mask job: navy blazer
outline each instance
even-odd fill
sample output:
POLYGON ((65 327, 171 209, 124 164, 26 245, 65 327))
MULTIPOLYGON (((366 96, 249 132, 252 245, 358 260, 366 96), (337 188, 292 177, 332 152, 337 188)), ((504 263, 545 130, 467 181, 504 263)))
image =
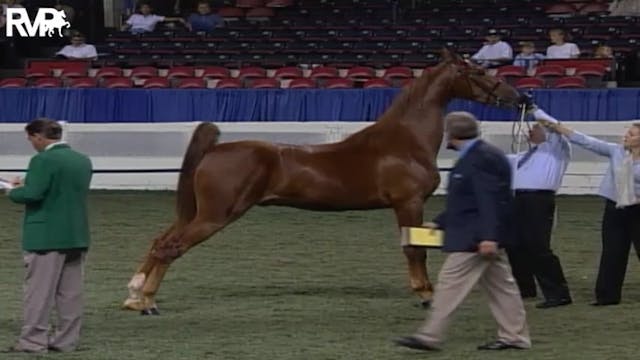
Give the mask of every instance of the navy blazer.
POLYGON ((470 147, 465 155, 456 163, 449 176, 445 211, 433 220, 444 231, 443 252, 475 252, 479 243, 484 240, 497 241, 500 247, 505 247, 512 239, 511 231, 513 202, 513 194, 511 188, 512 171, 508 159, 500 149, 483 141, 479 140, 470 147))

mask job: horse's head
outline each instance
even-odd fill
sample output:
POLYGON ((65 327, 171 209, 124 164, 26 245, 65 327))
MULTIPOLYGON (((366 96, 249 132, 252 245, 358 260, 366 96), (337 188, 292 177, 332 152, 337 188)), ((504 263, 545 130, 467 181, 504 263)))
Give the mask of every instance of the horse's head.
POLYGON ((486 74, 485 69, 466 61, 457 54, 445 48, 442 53, 443 62, 449 66, 454 73, 454 79, 452 85, 452 90, 455 97, 467 99, 495 106, 506 106, 515 107, 523 102, 523 96, 514 88, 497 77, 486 74))

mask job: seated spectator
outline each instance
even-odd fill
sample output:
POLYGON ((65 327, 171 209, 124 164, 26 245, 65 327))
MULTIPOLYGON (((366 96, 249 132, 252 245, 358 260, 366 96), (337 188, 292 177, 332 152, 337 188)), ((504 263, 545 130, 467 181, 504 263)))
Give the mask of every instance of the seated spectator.
POLYGON ((494 29, 490 29, 485 38, 486 41, 483 47, 470 58, 485 68, 490 68, 500 66, 511 62, 513 58, 513 52, 511 46, 507 43, 501 40, 499 33, 494 29))
POLYGON ((636 17, 640 16, 640 0, 615 0, 610 3, 609 8, 609 16, 632 16, 636 17))
POLYGON ((533 42, 526 41, 520 43, 521 47, 521 51, 515 58, 513 65, 523 67, 527 69, 531 69, 535 67, 538 63, 546 57, 543 54, 535 52, 535 46, 533 42))
POLYGON ((594 52, 594 58, 607 58, 611 59, 614 58, 612 48, 608 46, 604 45, 601 45, 597 46, 594 52))
POLYGON ((168 17, 152 14, 152 9, 150 5, 146 3, 141 3, 139 6, 139 13, 132 14, 126 22, 122 29, 123 30, 131 29, 130 30, 132 34, 139 34, 147 32, 153 32, 157 23, 167 21, 179 21, 185 23, 184 19, 177 17, 168 17))
POLYGON ((550 40, 554 44, 547 48, 547 53, 546 55, 548 59, 566 59, 575 58, 579 57, 580 53, 578 46, 574 43, 566 42, 568 40, 568 35, 561 29, 553 29, 549 31, 550 40))
POLYGON ((72 35, 71 41, 71 45, 64 46, 61 50, 56 53, 56 56, 63 57, 67 59, 71 59, 76 60, 80 59, 93 60, 97 60, 97 53, 96 49, 94 45, 86 44, 84 35, 78 32, 77 32, 72 35))
POLYGON ((215 28, 224 26, 224 22, 223 18, 216 14, 212 13, 208 1, 199 1, 197 8, 197 13, 193 13, 188 17, 186 26, 192 31, 197 31, 212 32, 215 28))

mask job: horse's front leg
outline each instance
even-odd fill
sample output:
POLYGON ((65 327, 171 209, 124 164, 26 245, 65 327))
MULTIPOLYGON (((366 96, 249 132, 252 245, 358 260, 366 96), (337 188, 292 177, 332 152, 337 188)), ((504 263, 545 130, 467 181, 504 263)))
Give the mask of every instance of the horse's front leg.
MULTIPOLYGON (((407 260, 408 266, 410 285, 413 292, 419 296, 422 306, 426 307, 430 306, 433 295, 433 287, 429 279, 426 265, 427 253, 425 247, 409 246, 403 246, 403 251, 407 260)), ((415 227, 420 226, 423 222, 423 202, 421 198, 408 200, 395 206, 394 207, 399 227, 415 227)))

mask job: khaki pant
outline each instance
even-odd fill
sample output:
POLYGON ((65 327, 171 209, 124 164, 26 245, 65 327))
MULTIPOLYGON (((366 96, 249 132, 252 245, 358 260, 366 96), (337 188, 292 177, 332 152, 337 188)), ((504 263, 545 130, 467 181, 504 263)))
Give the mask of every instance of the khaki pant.
POLYGON ((443 341, 445 332, 450 322, 451 316, 478 282, 488 295, 490 309, 498 325, 498 340, 509 344, 527 348, 531 346, 524 306, 517 286, 514 280, 504 251, 500 251, 499 256, 493 260, 489 260, 476 253, 459 252, 450 254, 446 259, 439 274, 438 283, 435 290, 431 316, 420 328, 415 336, 428 344, 437 346, 443 341))
POLYGON ((30 252, 24 253, 25 271, 23 307, 23 325, 17 347, 25 350, 38 352, 53 348, 62 351, 70 351, 75 350, 79 340, 83 307, 83 290, 84 264, 86 252, 77 250, 64 253, 53 251, 41 254, 30 252), (55 305, 57 311, 58 319, 56 326, 55 333, 49 335, 49 322, 51 310, 55 305))

